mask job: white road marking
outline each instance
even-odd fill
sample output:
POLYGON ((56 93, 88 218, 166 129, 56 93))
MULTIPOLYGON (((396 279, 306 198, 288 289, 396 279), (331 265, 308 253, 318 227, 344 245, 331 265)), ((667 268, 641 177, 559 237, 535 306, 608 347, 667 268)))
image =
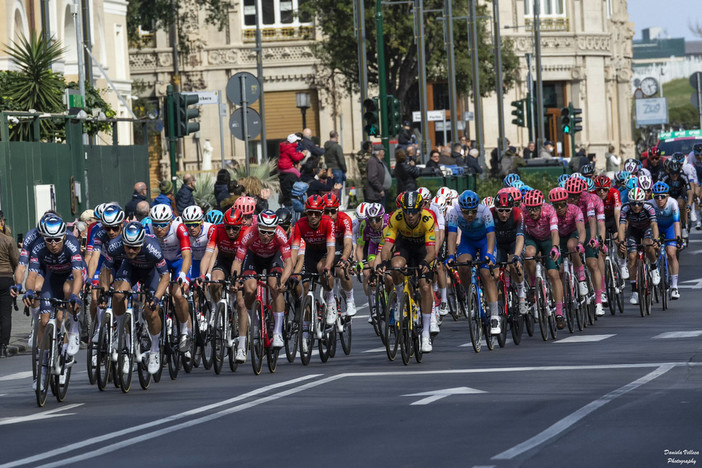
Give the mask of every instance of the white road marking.
POLYGON ((375 348, 363 351, 363 353, 372 353, 385 352, 387 348, 383 347, 377 347, 379 348, 375 348))
POLYGON ((702 336, 702 330, 692 330, 690 331, 666 332, 655 336, 651 339, 669 339, 688 338, 692 338, 702 336))
POLYGON ((614 334, 603 334, 601 335, 575 335, 562 339, 556 340, 555 343, 575 343, 596 342, 604 340, 616 335, 614 334))
POLYGON ((492 457, 493 460, 510 460, 556 437, 561 433, 569 428, 588 415, 606 404, 623 395, 649 382, 666 373, 676 366, 672 364, 663 364, 656 369, 642 377, 621 387, 586 405, 575 412, 557 422, 545 430, 533 437, 507 450, 492 457))
POLYGON ((457 387, 453 388, 436 390, 411 394, 401 395, 406 397, 423 396, 427 396, 427 397, 411 403, 411 405, 425 405, 452 395, 487 393, 483 391, 467 387, 457 387))
POLYGON ((370 316, 368 315, 355 315, 354 318, 367 318, 370 316))
POLYGON ((10 374, 6 376, 0 377, 0 381, 6 381, 24 379, 30 377, 32 377, 33 372, 31 371, 25 371, 23 372, 16 373, 14 374, 10 374))
POLYGON ((20 423, 24 422, 33 421, 58 417, 72 415, 76 413, 69 413, 55 414, 61 412, 84 405, 84 403, 77 403, 64 406, 50 410, 26 416, 0 418, 0 426, 20 423))

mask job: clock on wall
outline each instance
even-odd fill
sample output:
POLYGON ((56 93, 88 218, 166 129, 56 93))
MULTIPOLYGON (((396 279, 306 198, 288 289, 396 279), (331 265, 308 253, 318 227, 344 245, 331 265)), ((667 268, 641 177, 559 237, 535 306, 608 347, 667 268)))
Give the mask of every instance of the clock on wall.
POLYGON ((647 77, 642 80, 640 84, 640 88, 646 97, 650 97, 654 95, 658 92, 658 88, 659 86, 658 82, 655 78, 651 77, 647 77))

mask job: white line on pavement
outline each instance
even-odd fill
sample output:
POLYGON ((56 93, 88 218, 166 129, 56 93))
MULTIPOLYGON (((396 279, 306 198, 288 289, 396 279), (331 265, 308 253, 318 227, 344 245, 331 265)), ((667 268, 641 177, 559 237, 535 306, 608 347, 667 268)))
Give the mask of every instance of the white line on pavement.
POLYGON ((6 376, 0 377, 0 381, 4 381, 15 380, 24 379, 32 376, 32 371, 26 371, 17 373, 13 374, 10 374, 6 376))
POLYGON ((323 374, 314 374, 259 388, 235 397, 215 403, 207 405, 136 426, 95 437, 68 445, 36 455, 0 465, 0 468, 12 467, 29 464, 35 464, 35 462, 51 458, 96 444, 129 434, 164 424, 213 409, 243 400, 247 398, 259 395, 268 391, 321 376, 323 374))
POLYGON ((84 403, 77 403, 64 406, 54 409, 30 415, 26 416, 11 417, 5 418, 0 418, 0 426, 39 420, 71 415, 76 413, 71 413, 55 414, 61 412, 84 405, 84 403))
POLYGON ((603 334, 601 335, 575 335, 562 339, 556 340, 555 343, 575 343, 596 342, 604 340, 616 335, 614 334, 603 334))
POLYGON ((363 351, 363 353, 372 353, 385 352, 387 348, 383 347, 377 347, 379 348, 375 348, 363 351))
POLYGON ((591 413, 613 400, 651 381, 673 369, 675 366, 671 364, 664 364, 642 377, 624 386, 605 395, 601 398, 586 405, 575 412, 557 422, 545 430, 533 437, 503 452, 492 457, 493 460, 510 460, 556 437, 561 433, 566 430, 591 413))
POLYGON ((692 338, 702 336, 702 330, 693 330, 691 331, 665 332, 655 336, 651 339, 669 339, 688 338, 692 338))

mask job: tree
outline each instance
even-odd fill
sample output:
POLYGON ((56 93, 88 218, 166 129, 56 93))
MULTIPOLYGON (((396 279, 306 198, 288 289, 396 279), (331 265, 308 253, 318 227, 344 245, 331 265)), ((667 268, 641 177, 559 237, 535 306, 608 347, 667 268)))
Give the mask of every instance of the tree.
MULTIPOLYGON (((308 0, 300 7, 301 15, 314 15, 325 38, 313 45, 313 53, 330 72, 339 76, 346 91, 359 91, 358 76, 357 42, 353 26, 353 9, 352 0, 308 0)), ((406 112, 412 108, 418 108, 417 47, 414 41, 413 18, 410 5, 383 6, 385 49, 388 93, 397 97, 402 101, 406 112)), ((443 38, 443 24, 434 13, 425 16, 425 37, 428 79, 435 82, 447 81, 446 54, 443 38)), ((491 94, 496 85, 494 62, 494 50, 490 39, 491 31, 488 18, 480 18, 478 24, 478 42, 481 94, 486 97, 491 94)), ((454 47, 455 51, 457 87, 459 94, 470 95, 472 87, 471 64, 466 29, 466 21, 462 20, 454 23, 454 47)), ((378 80, 375 22, 375 0, 365 0, 366 17, 368 78, 370 83, 377 84, 378 80)), ((516 83, 519 63, 510 40, 502 39, 503 87, 508 90, 516 83)), ((455 17, 469 15, 467 2, 454 1, 453 10, 455 17)), ((443 0, 424 0, 424 6, 426 10, 443 8, 443 0)), ((476 13, 480 17, 489 16, 488 5, 479 5, 476 13)))

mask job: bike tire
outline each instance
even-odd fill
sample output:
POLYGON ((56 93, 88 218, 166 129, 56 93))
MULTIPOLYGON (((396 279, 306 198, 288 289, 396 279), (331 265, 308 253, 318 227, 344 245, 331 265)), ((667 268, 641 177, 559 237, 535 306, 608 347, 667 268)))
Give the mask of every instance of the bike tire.
POLYGON ((184 350, 180 350, 181 355, 180 357, 184 371, 189 374, 194 367, 195 355, 195 351, 197 347, 198 339, 198 331, 197 320, 193 304, 188 300, 188 310, 191 321, 192 330, 191 328, 192 335, 189 349, 184 350), (185 356, 187 352, 191 355, 189 357, 185 356))
POLYGON ((400 331, 400 346, 401 358, 404 365, 408 365, 411 355, 411 342, 412 338, 410 328, 411 313, 409 295, 405 293, 401 304, 400 331))
POLYGON ((423 325, 423 320, 420 312, 418 315, 418 320, 417 324, 413 329, 413 337, 412 344, 414 352, 415 361, 418 363, 422 363, 423 353, 421 349, 421 344, 423 325))
MULTIPOLYGON (((272 348, 272 341, 273 340, 269 341, 269 346, 265 348, 267 365, 270 373, 275 373, 277 369, 277 363, 279 356, 280 348, 272 348)), ((269 339, 272 335, 271 328, 273 324, 273 316, 272 312, 269 308, 266 313, 266 323, 272 325, 269 328, 269 339)))
POLYGON ((97 355, 96 378, 97 386, 100 391, 104 391, 109 380, 112 366, 111 363, 111 352, 109 342, 109 329, 110 315, 106 313, 100 328, 97 346, 97 355))
POLYGON ((515 291, 511 286, 507 293, 512 297, 511 302, 512 306, 509 310, 509 314, 510 328, 513 341, 515 345, 520 345, 524 328, 524 315, 521 314, 519 307, 520 300, 515 291))
POLYGON ((238 347, 239 331, 238 312, 235 308, 227 307, 227 317, 226 319, 229 323, 229 334, 232 339, 232 346, 227 348, 229 367, 231 372, 236 372, 239 364, 236 360, 235 353, 234 339, 237 339, 236 343, 238 347))
POLYGON ((539 320, 539 324, 540 332, 543 341, 548 341, 548 322, 546 298, 544 294, 544 286, 542 280, 539 278, 537 278, 536 283, 536 302, 539 320))
POLYGON ((36 402, 39 407, 43 407, 46 402, 48 390, 51 384, 51 369, 53 365, 53 354, 55 345, 53 337, 54 327, 54 323, 48 323, 45 328, 41 346, 38 353, 39 365, 37 368, 36 377, 37 384, 35 392, 36 402), (46 367, 42 366, 45 361, 47 363, 46 367))
POLYGON ((469 286, 469 290, 466 296, 466 303, 463 309, 469 320, 469 332, 472 346, 475 352, 480 353, 482 346, 482 335, 483 327, 482 320, 479 313, 479 309, 477 289, 475 285, 471 283, 469 286))
MULTIPOLYGON (((90 385, 95 385, 97 380, 97 376, 96 367, 92 365, 92 357, 95 356, 97 362, 97 343, 93 343, 93 337, 98 330, 96 330, 97 324, 97 317, 93 322, 91 327, 90 327, 88 343, 86 350, 86 367, 90 385)), ((35 357, 35 353, 33 348, 33 358, 35 357)))
POLYGON ((386 318, 387 300, 387 296, 384 285, 381 285, 381 280, 378 280, 378 285, 376 288, 375 294, 377 310, 377 314, 378 326, 380 330, 380 336, 383 346, 385 346, 386 333, 387 323, 386 318))
POLYGON ((525 328, 527 332, 528 336, 532 337, 534 335, 535 329, 534 331, 535 323, 535 322, 533 314, 531 310, 529 310, 527 314, 523 316, 524 320, 525 328))
POLYGON ((311 359, 315 336, 315 329, 308 330, 305 337, 304 327, 303 325, 305 316, 309 317, 310 325, 314 326, 312 314, 313 304, 311 295, 306 295, 302 302, 302 307, 299 316, 299 325, 300 329, 299 338, 299 344, 300 358, 303 365, 307 366, 311 359))
POLYGON ((319 356, 322 363, 326 363, 331 355, 329 351, 331 344, 331 335, 336 335, 335 331, 329 331, 329 329, 325 327, 322 333, 322 338, 317 340, 318 342, 318 346, 319 356))
POLYGON ((573 297, 573 279, 568 272, 565 272, 563 276, 563 289, 564 295, 563 300, 564 312, 569 333, 574 333, 575 325, 575 315, 573 297))
POLYGON ((134 343, 131 343, 128 339, 131 333, 129 321, 125 315, 122 328, 119 332, 118 345, 118 353, 119 353, 117 369, 118 378, 122 392, 127 394, 130 390, 132 381, 134 362, 134 355, 133 351, 134 343), (129 367, 129 371, 126 375, 122 372, 125 361, 129 367))
POLYGON ((396 300, 396 293, 393 289, 388 295, 385 308, 385 321, 386 325, 385 332, 385 339, 386 353, 390 361, 394 361, 397 355, 399 345, 400 333, 400 328, 399 321, 396 321, 394 311, 390 306, 391 304, 395 303, 398 309, 401 305, 396 300))
POLYGON ((497 284, 498 300, 498 309, 500 313, 501 331, 497 336, 497 341, 500 348, 505 347, 506 341, 509 312, 509 299, 507 291, 503 281, 499 280, 497 284))
POLYGON ((650 271, 647 267, 646 291, 646 314, 647 316, 651 315, 652 311, 652 307, 653 291, 651 291, 655 288, 652 282, 651 277, 650 271))
POLYGON ((342 317, 343 331, 339 333, 339 337, 341 344, 342 349, 345 355, 350 355, 351 351, 352 339, 352 317, 342 317))
MULTIPOLYGON (((665 312, 668 308, 670 296, 669 297, 670 286, 669 271, 668 267, 667 258, 665 258, 666 253, 662 253, 662 257, 664 258, 661 262, 662 269, 661 272, 661 281, 659 284, 661 288, 661 296, 662 300, 661 303, 663 312, 664 310, 665 312)), ((661 267, 658 268, 661 269, 661 267)))
POLYGON ((637 288, 639 299, 639 306, 641 318, 646 316, 646 292, 645 281, 646 275, 645 268, 640 258, 639 260, 637 270, 637 288))
POLYGON ((614 276, 614 270, 612 262, 609 257, 605 259, 605 283, 607 295, 608 302, 608 306, 611 315, 615 315, 617 306, 615 298, 616 294, 616 280, 614 276))
POLYGON ((171 380, 176 380, 178 376, 180 368, 181 354, 178 348, 179 332, 179 323, 176 315, 173 310, 172 304, 170 308, 173 313, 171 320, 170 330, 168 330, 167 324, 164 324, 164 329, 166 333, 166 348, 164 351, 167 357, 169 376, 171 380))
POLYGON ((458 285, 455 284, 453 276, 449 271, 448 277, 447 296, 447 301, 449 309, 449 312, 454 321, 458 321, 460 317, 460 314, 458 302, 458 285))
POLYGON ((56 387, 55 395, 58 402, 62 402, 65 400, 70 382, 73 364, 67 364, 66 359, 66 354, 62 353, 60 356, 62 373, 66 374, 65 375, 65 381, 62 385, 60 382, 60 376, 58 375, 55 376, 55 389, 56 387))
POLYGON ((299 342, 299 335, 301 332, 301 325, 299 320, 297 320, 298 310, 296 306, 296 299, 290 294, 286 294, 286 301, 285 305, 286 309, 283 324, 284 328, 283 332, 286 358, 290 364, 296 359, 299 342))
POLYGON ((226 345, 224 335, 226 315, 226 308, 225 304, 220 302, 217 305, 215 312, 215 317, 212 329, 212 355, 211 359, 213 368, 216 375, 219 375, 223 366, 225 349, 226 345))
POLYGON ((262 304, 257 299, 253 304, 250 328, 250 339, 249 341, 250 347, 252 368, 255 375, 261 374, 265 344, 264 342, 262 317, 264 313, 262 304))

